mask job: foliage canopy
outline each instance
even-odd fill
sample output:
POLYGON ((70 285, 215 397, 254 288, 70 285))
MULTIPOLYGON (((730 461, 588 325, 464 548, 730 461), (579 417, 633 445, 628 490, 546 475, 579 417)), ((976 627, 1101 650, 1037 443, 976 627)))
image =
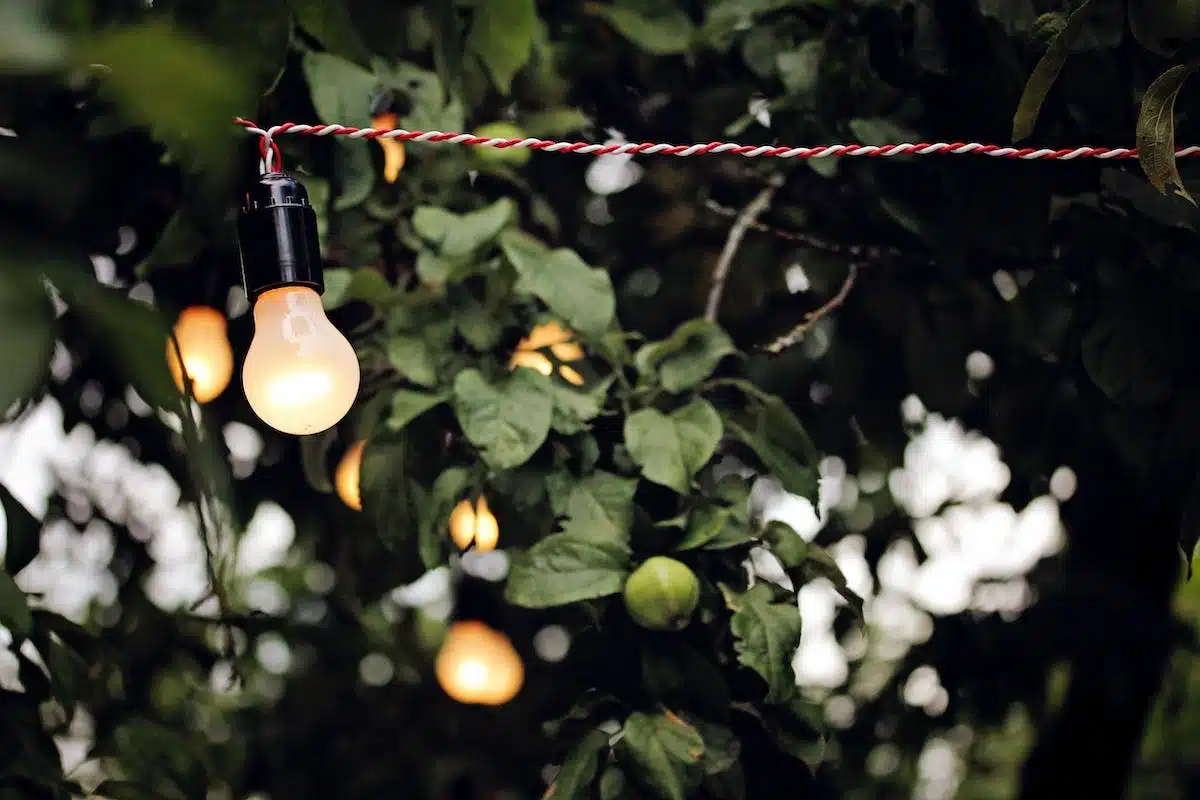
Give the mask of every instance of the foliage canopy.
MULTIPOLYGON (((915 0, 623 0, 612 2, 306 0, 24 1, 0 9, 0 138, 0 403, 15 420, 46 394, 60 400, 68 429, 81 422, 174 474, 203 532, 210 593, 193 606, 164 610, 147 593, 158 520, 104 484, 62 474, 43 521, 3 489, 7 527, 0 612, 22 688, 0 690, 0 797, 241 797, 483 796, 511 788, 524 796, 676 799, 851 795, 873 745, 890 736, 911 761, 932 730, 1000 724, 1017 702, 1045 717, 1022 780, 1027 797, 1090 795, 1127 782, 1142 727, 1180 634, 1170 607, 1181 550, 1189 556, 1200 534, 1194 515, 1200 444, 1197 422, 1195 210, 1172 151, 1193 130, 1180 91, 1195 68, 1191 26, 1170 37, 1139 0, 919 2, 915 0), (1026 140, 1035 148, 1137 142, 1145 176, 1115 162, 1022 163, 965 158, 760 163, 733 157, 609 162, 611 188, 588 158, 410 143, 401 151, 342 137, 281 137, 282 157, 319 207, 329 315, 355 342, 364 376, 358 406, 337 430, 294 441, 260 428, 235 387, 201 411, 182 399, 163 357, 172 314, 194 303, 225 307, 238 263, 231 222, 238 187, 255 173, 256 143, 229 124, 233 116, 366 127, 388 115, 408 130, 477 131, 499 122, 535 137, 686 142, 731 138, 784 143, 1026 140), (896 411, 911 393, 937 413, 960 416, 1001 444, 1012 474, 1006 501, 1027 504, 1063 463, 1078 473, 1079 495, 1064 511, 1071 549, 1035 575, 1041 601, 1015 624, 950 616, 861 703, 858 722, 832 743, 821 707, 798 687, 792 661, 803 628, 795 593, 821 578, 845 596, 838 630, 861 624, 863 605, 825 547, 844 532, 864 535, 872 563, 913 524, 888 491, 862 492, 814 542, 759 514, 746 465, 816 505, 822 453, 860 474, 900 465, 909 434, 896 411), (454 705, 433 683, 433 660, 445 626, 395 591, 450 563, 456 568, 456 613, 507 631, 527 664, 526 689, 497 710, 454 705), (18 585, 54 524, 113 530, 116 592, 73 622, 18 585), (667 554, 699 576, 699 604, 682 632, 637 626, 619 596, 639 564, 667 554), (446 529, 459 502, 487 498, 509 569, 501 582, 480 579, 485 553, 459 554, 446 529), (265 500, 283 504, 296 524, 294 552, 261 575, 241 570, 247 525, 265 500), (953 700, 940 720, 912 720, 896 689, 922 660, 938 664, 953 700), (104 759, 109 777, 98 789, 66 773, 52 737, 70 732, 77 707, 88 710, 92 758, 104 759), (361 440, 361 514, 336 499, 331 465, 361 440), (257 426, 264 449, 244 470, 226 441, 230 423, 257 426), (570 633, 565 661, 543 662, 532 643, 550 625, 570 633), (754 209, 785 235, 769 235, 743 211, 737 250, 723 206, 754 209), (1047 698, 1046 677, 1064 663, 1074 678, 1061 707, 1047 698), (1120 637, 1078 621, 1085 604, 1111 610, 1120 637), (784 576, 773 582, 746 570, 751 551, 775 558, 784 576), (1105 719, 1089 750, 1077 741, 1089 713, 1105 719), (965 371, 970 354, 987 353, 992 376, 965 371), (237 674, 236 691, 210 686, 220 673, 237 674), (272 669, 263 650, 288 653, 288 666, 272 669), (113 275, 93 266, 94 254, 112 256, 113 275), (135 246, 115 240, 122 226, 137 231, 135 246), (264 581, 286 600, 262 603, 264 581), (386 680, 364 677, 382 658, 386 680)), ((242 354, 252 332, 241 300, 229 336, 242 354)))

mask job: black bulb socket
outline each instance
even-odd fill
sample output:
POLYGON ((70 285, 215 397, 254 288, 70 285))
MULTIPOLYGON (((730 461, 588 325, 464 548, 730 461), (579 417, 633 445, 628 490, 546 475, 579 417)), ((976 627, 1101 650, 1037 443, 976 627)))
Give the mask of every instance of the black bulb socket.
POLYGON ((317 218, 304 187, 298 180, 282 173, 262 174, 245 193, 237 225, 240 262, 244 287, 252 303, 265 291, 288 286, 305 286, 322 295, 324 288, 317 218))

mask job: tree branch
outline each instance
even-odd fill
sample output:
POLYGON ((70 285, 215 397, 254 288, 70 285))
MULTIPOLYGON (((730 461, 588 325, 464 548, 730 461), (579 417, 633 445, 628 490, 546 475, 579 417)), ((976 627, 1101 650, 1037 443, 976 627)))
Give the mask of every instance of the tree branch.
POLYGON ((736 254, 747 231, 757 223, 757 219, 768 209, 777 191, 784 183, 783 174, 774 174, 768 180, 768 184, 746 207, 738 217, 729 232, 726 242, 713 271, 711 287, 708 296, 704 316, 707 321, 715 323, 727 280, 736 254))
POLYGON ((802 322, 783 335, 778 337, 765 347, 766 351, 773 354, 777 354, 799 343, 821 319, 838 308, 844 303, 855 283, 861 265, 856 262, 849 262, 847 276, 836 294, 816 309, 806 314, 802 322))

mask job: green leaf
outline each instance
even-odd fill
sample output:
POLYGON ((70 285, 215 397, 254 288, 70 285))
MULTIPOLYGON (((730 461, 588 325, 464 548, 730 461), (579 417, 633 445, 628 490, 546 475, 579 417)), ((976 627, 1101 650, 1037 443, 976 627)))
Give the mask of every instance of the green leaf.
POLYGON ((176 409, 181 406, 182 396, 171 375, 166 357, 170 328, 165 318, 154 309, 115 290, 102 286, 89 276, 62 270, 53 274, 52 280, 66 301, 82 321, 93 341, 101 343, 113 363, 146 402, 159 408, 176 409))
POLYGON ((28 637, 32 630, 33 618, 27 603, 26 595, 16 584, 6 571, 0 571, 0 626, 6 628, 12 633, 14 640, 20 641, 28 637))
POLYGON ((1168 186, 1190 201, 1196 204, 1184 187, 1175 155, 1175 105, 1179 92, 1186 81, 1200 66, 1200 62, 1194 61, 1188 64, 1174 66, 1158 77, 1151 85, 1144 96, 1136 129, 1136 140, 1141 165, 1151 184, 1159 191, 1165 193, 1168 186))
POLYGON ((68 53, 68 40, 57 32, 48 24, 40 4, 27 2, 9 2, 0 5, 0 72, 32 72, 55 69, 61 65, 68 53))
POLYGON ((650 697, 667 705, 693 709, 697 712, 723 718, 728 714, 731 701, 730 689, 720 669, 714 662, 717 653, 711 650, 706 655, 686 643, 672 637, 667 639, 647 639, 642 644, 641 678, 643 687, 650 697))
POLYGON ((165 800, 165 796, 145 785, 129 781, 111 780, 106 780, 96 787, 90 795, 94 798, 104 798, 104 800, 165 800))
POLYGON ((318 41, 326 51, 364 66, 369 64, 370 54, 359 36, 345 0, 292 0, 297 24, 306 33, 318 41))
POLYGON ((30 513, 22 503, 15 498, 5 486, 0 485, 0 502, 2 506, 6 523, 4 559, 2 566, 11 575, 15 575, 36 558, 40 549, 41 522, 30 513))
POLYGON ((768 688, 765 703, 782 703, 789 701, 797 692, 797 684, 792 662, 800 642, 802 623, 798 607, 794 599, 789 602, 777 602, 769 584, 759 582, 745 592, 738 592, 723 584, 719 585, 729 609, 734 612, 730 620, 730 628, 735 637, 735 648, 740 663, 758 673, 766 682, 768 688))
POLYGON ((599 787, 599 794, 600 800, 641 800, 641 798, 629 784, 623 770, 613 764, 609 764, 602 774, 599 787))
POLYGON ((365 267, 352 269, 346 268, 332 268, 323 271, 325 290, 322 296, 322 302, 324 310, 330 310, 355 300, 376 304, 388 298, 392 293, 392 288, 382 274, 374 269, 365 267))
POLYGON ((528 136, 542 138, 555 138, 585 130, 593 124, 591 118, 580 109, 567 107, 550 109, 521 117, 521 126, 528 136))
POLYGON ((554 430, 567 435, 579 433, 590 429, 589 422, 600 415, 614 379, 612 375, 585 388, 578 388, 561 381, 551 379, 546 381, 547 390, 551 393, 554 404, 552 426, 554 430))
MULTIPOLYGON (((376 75, 352 62, 331 53, 310 50, 303 54, 303 67, 312 97, 313 106, 320 121, 327 124, 341 124, 353 127, 369 127, 371 122, 371 102, 380 85, 380 80, 376 75)), ((360 140, 359 144, 365 149, 368 143, 360 140)))
POLYGON ((299 437, 300 443, 301 466, 306 480, 314 490, 324 493, 329 493, 335 490, 330 478, 327 459, 330 448, 337 437, 336 427, 320 433, 299 437))
POLYGON ((506 95, 510 92, 512 80, 518 71, 529 59, 532 51, 537 13, 535 0, 490 0, 475 6, 467 45, 482 61, 498 91, 506 95))
POLYGON ((792 457, 766 435, 759 434, 743 426, 733 419, 726 419, 726 428, 729 434, 746 444, 758 458, 768 473, 781 483, 785 490, 816 503, 819 485, 817 473, 814 468, 802 466, 792 457))
POLYGON ((0 374, 0 414, 4 414, 18 401, 29 397, 43 381, 54 349, 54 310, 38 271, 28 268, 34 264, 18 263, 33 259, 13 259, 11 253, 6 253, 0 260, 3 270, 0 274, 0 346, 4 367, 0 374))
POLYGON ((205 238, 198 230, 186 210, 182 209, 174 213, 164 228, 152 250, 138 267, 142 275, 158 267, 189 265, 206 244, 205 238))
POLYGON ((707 401, 697 398, 667 416, 654 409, 644 409, 628 416, 624 428, 625 444, 631 457, 641 468, 643 474, 647 479, 673 489, 681 494, 689 493, 692 477, 713 457, 722 435, 722 421, 715 409, 707 401))
MULTIPOLYGON (((415 543, 414 533, 418 528, 417 508, 409 475, 407 440, 400 436, 379 436, 366 441, 360 472, 360 489, 364 515, 373 521, 381 542, 392 552, 408 553, 415 543)), ((400 584, 417 578, 424 571, 418 559, 396 558, 393 563, 392 569, 400 568, 400 574, 391 576, 400 584)))
POLYGON ((798 574, 799 580, 796 584, 797 589, 804 583, 821 578, 828 580, 837 592, 843 598, 860 621, 863 619, 863 599, 849 587, 846 577, 832 556, 824 549, 809 542, 806 550, 807 556, 798 574))
MULTIPOLYGON (((455 95, 448 99, 441 81, 436 74, 406 62, 388 63, 376 57, 372 63, 376 73, 384 86, 409 97, 412 102, 412 111, 401 120, 401 127, 411 130, 422 130, 461 131, 465 127, 463 102, 455 95)), ((440 147, 436 145, 411 142, 406 147, 416 150, 426 147, 440 147)))
POLYGON ((470 485, 471 472, 463 467, 453 467, 443 471, 435 481, 420 514, 418 550, 423 563, 427 569, 433 569, 442 563, 445 543, 448 539, 447 528, 449 517, 454 507, 465 495, 470 485))
POLYGON ((805 762, 814 772, 824 759, 826 742, 825 737, 826 724, 822 707, 807 700, 799 693, 787 703, 760 707, 761 721, 767 733, 778 748, 788 754, 805 762))
POLYGON ((1159 330, 1152 308, 1140 311, 1127 300, 1106 310, 1084 336, 1081 348, 1082 362, 1089 376, 1111 401, 1122 406, 1147 407, 1157 404, 1171 393, 1175 385, 1175 342, 1164 332, 1159 330))
POLYGON ((528 550, 514 557, 505 592, 508 603, 527 608, 549 608, 620 593, 629 571, 629 556, 625 544, 583 538, 560 532, 541 540, 528 550))
POLYGON ((777 442, 781 450, 791 453, 805 465, 816 467, 821 455, 801 422, 782 399, 776 395, 764 391, 750 381, 738 379, 721 379, 712 385, 728 386, 739 390, 748 400, 747 414, 739 416, 742 422, 760 436, 764 436, 777 442))
POLYGON ((591 730, 571 748, 556 775, 554 780, 543 795, 541 800, 569 800, 587 795, 588 791, 595 780, 600 763, 600 756, 608 747, 608 735, 598 730, 591 730))
POLYGON ((692 389, 708 378, 723 358, 737 352, 732 340, 721 328, 704 319, 695 319, 681 325, 668 339, 648 344, 639 349, 635 356, 635 365, 644 378, 659 377, 664 388, 671 392, 676 393, 692 389))
POLYGON ((712 550, 728 549, 752 542, 756 538, 746 518, 746 511, 733 508, 710 505, 702 505, 694 510, 689 519, 687 533, 682 541, 675 548, 680 551, 701 548, 712 550))
POLYGON ((414 420, 426 412, 450 399, 446 393, 428 393, 399 389, 393 394, 391 404, 391 411, 387 421, 388 427, 394 431, 399 431, 406 427, 414 420))
MULTIPOLYGON (((765 524, 762 538, 773 554, 777 557, 784 569, 790 573, 804 566, 809 557, 809 544, 789 524, 774 519, 765 524)), ((794 589, 800 589, 801 583, 794 580, 794 589)))
POLYGON ((461 86, 465 56, 465 44, 457 8, 453 4, 438 0, 424 0, 423 5, 432 30, 433 54, 438 76, 446 92, 452 96, 458 94, 461 86))
POLYGON ((84 628, 59 614, 41 609, 33 610, 34 629, 56 634, 63 642, 86 660, 92 659, 97 653, 98 640, 94 635, 84 628))
MULTIPOLYGON (((826 54, 826 42, 822 39, 813 39, 802 43, 794 50, 778 53, 775 58, 775 66, 781 81, 789 93, 800 95, 809 95, 819 86, 821 64, 826 54)), ((819 162, 830 159, 814 159, 819 162)))
POLYGON ((690 792, 699 782, 703 774, 702 762, 706 744, 696 729, 671 712, 656 713, 634 712, 625 722, 622 739, 617 743, 617 752, 622 764, 629 764, 631 774, 641 783, 665 800, 686 800, 690 792))
POLYGON ((644 15, 626 6, 594 3, 586 3, 586 11, 607 20, 617 31, 646 52, 657 55, 668 55, 688 52, 691 48, 695 33, 695 27, 685 12, 676 7, 658 16, 644 15))
POLYGON ((472 298, 468 298, 455 310, 454 323, 459 333, 470 346, 478 351, 489 351, 500 343, 504 330, 505 313, 490 308, 472 298))
POLYGON ((461 215, 439 207, 421 206, 414 211, 412 222, 416 233, 424 240, 437 249, 438 253, 446 257, 455 258, 470 256, 486 245, 491 244, 516 217, 516 205, 508 198, 502 198, 482 209, 461 215))
POLYGON ((103 64, 101 87, 129 120, 149 127, 154 136, 176 152, 190 157, 200 166, 213 173, 223 173, 233 161, 234 147, 242 138, 229 121, 255 107, 254 91, 247 85, 246 75, 209 44, 187 35, 160 21, 137 26, 108 28, 76 44, 76 62, 81 65, 103 64))
POLYGON ((637 480, 625 479, 604 471, 597 471, 584 478, 573 487, 566 503, 566 519, 563 532, 575 538, 619 543, 624 544, 628 542, 633 522, 633 499, 637 486, 637 480))
POLYGON ((705 773, 709 775, 716 775, 730 770, 737 764, 741 750, 741 742, 733 731, 726 726, 703 720, 693 718, 689 715, 688 720, 700 733, 704 741, 705 747, 703 762, 705 773))
POLYGON ((849 587, 846 577, 831 555, 821 547, 806 541, 789 525, 781 521, 776 520, 766 523, 762 537, 764 542, 781 563, 797 591, 808 582, 820 578, 827 579, 859 619, 863 619, 863 599, 849 587))
MULTIPOLYGON (((331 53, 308 51, 303 55, 303 66, 318 119, 327 124, 336 123, 358 128, 369 127, 371 123, 370 104, 379 87, 379 78, 354 63, 331 53)), ((336 191, 333 210, 343 211, 361 204, 371 195, 375 181, 375 172, 366 140, 353 140, 346 137, 334 137, 336 191)))
POLYGON ((605 270, 588 266, 574 251, 563 248, 551 250, 536 239, 518 230, 508 230, 501 235, 500 242, 505 255, 520 277, 522 288, 538 297, 571 328, 583 335, 599 337, 605 333, 615 320, 615 297, 609 275, 605 270))
POLYGON ((550 430, 553 402, 549 394, 538 385, 539 376, 527 370, 517 370, 496 383, 489 383, 477 369, 467 369, 457 375, 454 385, 454 408, 463 432, 471 443, 480 448, 485 462, 494 469, 509 469, 524 464, 544 442, 550 430))
POLYGON ((87 685, 89 666, 78 653, 57 639, 46 634, 39 635, 35 632, 36 645, 48 672, 55 697, 71 712, 82 698, 81 694, 87 685))
POLYGON ((387 352, 390 363, 400 375, 419 386, 434 387, 438 382, 437 367, 430 349, 424 340, 418 336, 398 334, 391 337, 388 342, 387 352))
POLYGON ((1071 46, 1083 30, 1092 9, 1092 0, 1085 1, 1071 14, 1064 27, 1050 42, 1025 87, 1013 120, 1012 138, 1015 143, 1032 135, 1041 109, 1050 89, 1058 77, 1069 56, 1071 46))

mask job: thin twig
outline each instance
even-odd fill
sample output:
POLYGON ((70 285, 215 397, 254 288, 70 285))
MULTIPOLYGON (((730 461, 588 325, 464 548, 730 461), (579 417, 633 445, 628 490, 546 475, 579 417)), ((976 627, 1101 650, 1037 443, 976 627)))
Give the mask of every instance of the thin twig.
MULTIPOLYGON (((199 530, 204 545, 206 570, 210 585, 210 595, 216 600, 220 617, 227 617, 232 613, 228 597, 224 590, 223 575, 223 565, 218 564, 222 542, 209 523, 220 527, 220 515, 205 467, 199 461, 202 444, 200 427, 192 413, 193 383, 183 358, 183 349, 174 330, 169 335, 180 368, 183 386, 183 395, 180 408, 181 430, 187 455, 185 459, 198 493, 197 513, 199 530)), ((225 637, 224 657, 233 662, 234 644, 232 632, 227 626, 223 626, 225 637)), ((233 679, 237 679, 236 666, 233 679)))
MULTIPOLYGON (((904 256, 898 248, 888 245, 875 244, 863 245, 840 243, 809 232, 780 230, 763 224, 756 219, 750 219, 746 227, 826 253, 845 257, 847 261, 847 275, 837 293, 817 309, 806 314, 802 322, 766 346, 764 350, 772 354, 777 354, 799 343, 815 326, 823 318, 844 304, 858 277, 859 271, 865 267, 885 261, 893 261, 904 256)), ((742 219, 742 215, 735 210, 721 205, 710 199, 705 204, 710 211, 728 218, 742 219)))
POLYGON ((799 343, 821 319, 841 306, 845 301, 854 285, 861 265, 856 262, 849 262, 847 276, 836 294, 818 308, 806 314, 802 322, 783 335, 777 338, 765 347, 766 352, 777 354, 799 343))
MULTIPOLYGON (((837 242, 809 232, 780 230, 753 219, 748 227, 754 230, 807 246, 813 249, 836 255, 843 255, 856 260, 874 261, 886 258, 894 258, 902 255, 898 249, 888 245, 856 245, 837 242)), ((710 199, 704 204, 710 211, 726 218, 737 218, 740 212, 722 205, 710 199)))
POLYGON ((721 301, 734 258, 747 231, 757 222, 757 218, 768 209, 777 190, 783 185, 784 179, 781 174, 775 174, 768 180, 768 184, 746 207, 737 218, 730 230, 724 247, 713 272, 711 286, 707 300, 704 317, 708 322, 716 322, 721 301))

